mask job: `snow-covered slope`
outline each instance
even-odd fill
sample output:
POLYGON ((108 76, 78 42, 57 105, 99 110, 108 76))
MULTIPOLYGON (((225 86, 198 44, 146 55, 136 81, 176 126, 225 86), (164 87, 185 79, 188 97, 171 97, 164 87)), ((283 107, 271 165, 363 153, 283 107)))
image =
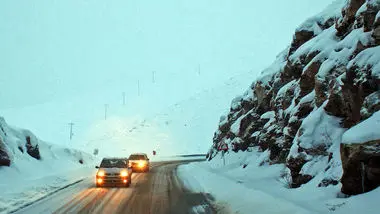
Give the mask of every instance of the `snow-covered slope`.
POLYGON ((84 173, 90 172, 94 165, 94 160, 93 156, 78 150, 66 148, 59 146, 47 143, 39 139, 30 131, 9 126, 1 116, 0 118, 0 213, 7 213, 32 201, 38 199, 63 186, 81 179, 84 173))
POLYGON ((213 131, 217 126, 219 119, 219 115, 227 111, 226 107, 235 94, 244 91, 245 85, 249 84, 250 80, 255 77, 254 73, 250 72, 234 77, 214 88, 201 91, 172 105, 168 108, 164 110, 156 109, 154 105, 148 106, 153 114, 145 117, 139 115, 113 116, 106 120, 100 120, 96 123, 92 124, 80 142, 84 143, 82 148, 90 152, 98 148, 100 156, 109 155, 128 155, 132 152, 144 152, 151 154, 153 150, 157 151, 158 156, 164 156, 182 154, 206 153, 208 150, 208 142, 212 142, 213 131))
POLYGON ((92 164, 93 158, 91 155, 74 149, 65 148, 60 146, 50 144, 38 139, 34 134, 27 130, 10 127, 3 118, 0 118, 0 148, 1 154, 0 159, 2 164, 0 166, 0 174, 7 176, 0 176, 0 183, 5 184, 9 183, 10 179, 23 180, 26 178, 31 178, 47 176, 67 170, 72 170, 88 164, 92 164))
MULTIPOLYGON (((279 55, 275 62, 257 78, 246 93, 232 101, 230 112, 221 118, 221 122, 215 134, 214 142, 209 156, 211 158, 219 153, 218 148, 221 144, 228 143, 233 151, 246 150, 250 147, 259 147, 260 151, 270 153, 268 163, 273 164, 286 164, 291 178, 291 187, 299 187, 308 182, 319 187, 338 184, 343 173, 340 149, 343 135, 347 129, 370 117, 374 113, 380 110, 379 99, 380 82, 379 73, 380 15, 379 17, 380 2, 373 0, 337 0, 320 13, 304 22, 296 31, 291 45, 279 55)), ((364 123, 357 128, 352 130, 349 135, 355 135, 354 131, 374 123, 373 122, 364 123)), ((375 183, 371 183, 367 189, 373 188, 375 183)), ((371 166, 373 170, 379 170, 375 166, 371 166)))

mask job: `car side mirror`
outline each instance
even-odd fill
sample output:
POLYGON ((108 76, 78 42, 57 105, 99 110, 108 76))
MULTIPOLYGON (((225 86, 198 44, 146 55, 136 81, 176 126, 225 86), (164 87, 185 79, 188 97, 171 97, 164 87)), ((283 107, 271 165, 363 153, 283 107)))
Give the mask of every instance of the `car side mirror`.
POLYGON ((99 166, 95 166, 96 170, 97 169, 101 168, 99 166))

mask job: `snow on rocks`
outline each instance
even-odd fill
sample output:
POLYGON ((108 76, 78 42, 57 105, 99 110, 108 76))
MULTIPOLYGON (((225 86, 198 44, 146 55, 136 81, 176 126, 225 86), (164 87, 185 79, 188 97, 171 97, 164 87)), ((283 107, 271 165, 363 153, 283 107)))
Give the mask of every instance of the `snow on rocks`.
MULTIPOLYGON (((245 151, 257 146, 261 152, 269 151, 269 164, 283 163, 289 168, 292 179, 291 187, 299 187, 311 183, 316 186, 325 187, 331 185, 338 185, 343 172, 340 150, 340 145, 343 133, 349 128, 372 116, 380 107, 379 100, 380 83, 379 72, 380 54, 379 49, 380 33, 374 33, 379 31, 380 22, 378 15, 380 9, 378 1, 352 0, 348 1, 338 0, 333 3, 323 12, 309 19, 297 29, 290 47, 281 53, 272 65, 261 74, 246 93, 250 95, 248 99, 239 98, 234 100, 229 112, 215 133, 213 148, 218 148, 218 144, 226 142, 242 144, 245 151)), ((213 154, 219 153, 215 150, 213 154)))
POLYGON ((378 111, 375 113, 369 118, 363 121, 362 122, 346 131, 343 136, 342 141, 343 144, 359 144, 380 139, 380 111, 378 111))
POLYGON ((379 79, 380 79, 380 46, 376 46, 376 47, 366 49, 360 53, 348 64, 348 68, 355 68, 356 66, 356 71, 360 71, 361 70, 357 68, 366 69, 366 67, 372 68, 371 69, 371 74, 374 78, 379 79))

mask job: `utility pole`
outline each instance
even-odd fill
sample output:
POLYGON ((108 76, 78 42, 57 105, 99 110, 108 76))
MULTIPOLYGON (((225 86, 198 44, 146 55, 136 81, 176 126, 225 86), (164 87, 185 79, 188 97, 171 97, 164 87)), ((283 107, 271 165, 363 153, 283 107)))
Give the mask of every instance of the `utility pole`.
POLYGON ((140 80, 138 80, 137 86, 138 92, 138 96, 140 96, 140 80))
POLYGON ((126 103, 126 93, 124 92, 122 93, 123 99, 123 104, 125 107, 126 103))
POLYGON ((104 116, 105 120, 107 120, 107 114, 108 108, 108 104, 106 104, 104 105, 105 109, 104 116))
POLYGON ((72 121, 70 124, 69 122, 70 130, 70 136, 69 137, 71 142, 73 135, 74 135, 73 130, 74 123, 72 121))
POLYGON ((198 64, 198 75, 200 76, 201 75, 201 71, 200 64, 198 64))
POLYGON ((152 72, 152 83, 155 83, 155 73, 157 72, 153 71, 152 72))

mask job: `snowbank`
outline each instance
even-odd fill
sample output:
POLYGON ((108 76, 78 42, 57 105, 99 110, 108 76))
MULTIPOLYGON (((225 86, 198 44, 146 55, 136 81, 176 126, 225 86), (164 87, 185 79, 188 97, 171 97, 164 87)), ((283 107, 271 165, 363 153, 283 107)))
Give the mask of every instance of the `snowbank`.
MULTIPOLYGON (((230 153, 224 164, 221 156, 217 156, 209 162, 192 163, 178 167, 178 173, 186 187, 196 192, 207 193, 211 194, 215 198, 214 205, 217 207, 228 207, 234 213, 250 214, 251 213, 263 213, 267 214, 274 213, 327 213, 333 210, 339 210, 341 204, 347 204, 349 199, 336 199, 340 186, 331 186, 324 188, 319 188, 313 184, 307 184, 296 190, 288 189, 289 181, 286 175, 286 166, 281 164, 275 165, 270 165, 266 164, 268 160, 269 156, 268 152, 261 153, 256 150, 251 152, 230 153)), ((352 209, 349 213, 356 213, 352 209)))
POLYGON ((371 116, 371 117, 363 121, 357 125, 351 128, 344 133, 342 139, 342 143, 345 144, 358 144, 380 139, 380 111, 379 111, 375 113, 371 116))

